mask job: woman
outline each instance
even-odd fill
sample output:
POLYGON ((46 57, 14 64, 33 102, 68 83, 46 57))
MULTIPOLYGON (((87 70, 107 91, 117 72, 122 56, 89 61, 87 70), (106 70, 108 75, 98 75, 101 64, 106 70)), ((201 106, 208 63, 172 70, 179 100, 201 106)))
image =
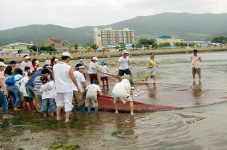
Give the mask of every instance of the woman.
POLYGON ((8 96, 8 94, 5 84, 4 70, 7 65, 6 65, 2 62, 0 62, 0 102, 2 106, 2 111, 3 119, 5 119, 9 118, 7 114, 8 112, 8 105, 7 101, 6 96, 8 96))
POLYGON ((51 62, 50 66, 53 68, 54 65, 58 63, 58 59, 55 57, 54 56, 51 60, 51 62))

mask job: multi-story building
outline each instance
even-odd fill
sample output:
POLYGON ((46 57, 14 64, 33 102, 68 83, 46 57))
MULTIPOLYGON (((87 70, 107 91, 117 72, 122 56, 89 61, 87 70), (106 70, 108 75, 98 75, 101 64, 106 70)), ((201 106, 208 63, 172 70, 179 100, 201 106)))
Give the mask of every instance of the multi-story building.
POLYGON ((69 46, 69 42, 65 40, 61 40, 53 39, 53 37, 48 36, 50 37, 45 38, 44 42, 44 46, 47 47, 47 46, 51 46, 57 50, 58 51, 68 51, 69 49, 68 44, 69 46))
POLYGON ((110 45, 120 45, 121 43, 126 44, 135 44, 134 31, 135 30, 129 30, 129 28, 125 28, 122 30, 114 30, 111 28, 106 28, 102 30, 98 30, 98 28, 94 28, 94 43, 100 47, 110 45))
POLYGON ((175 45, 173 44, 178 42, 181 43, 181 42, 185 43, 184 39, 177 39, 167 36, 159 36, 155 37, 147 38, 148 40, 152 40, 151 39, 156 41, 156 44, 160 45, 158 44, 163 43, 167 43, 165 42, 170 43, 171 46, 175 45))

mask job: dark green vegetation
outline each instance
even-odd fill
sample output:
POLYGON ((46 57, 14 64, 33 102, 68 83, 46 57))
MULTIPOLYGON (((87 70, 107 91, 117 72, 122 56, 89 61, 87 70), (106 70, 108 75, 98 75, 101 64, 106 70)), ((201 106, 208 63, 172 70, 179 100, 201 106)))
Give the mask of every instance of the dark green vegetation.
POLYGON ((59 144, 57 145, 53 145, 48 148, 52 149, 57 150, 59 149, 68 150, 75 150, 80 148, 80 146, 76 144, 70 145, 59 144))
POLYGON ((212 40, 212 42, 217 43, 227 44, 227 37, 221 36, 219 37, 217 37, 212 40))
MULTIPOLYGON (((107 27, 111 27, 114 29, 118 29, 129 28, 135 31, 135 35, 137 42, 140 39, 154 36, 167 35, 171 36, 175 38, 182 38, 186 40, 203 40, 212 39, 215 37, 222 35, 227 36, 226 28, 227 24, 227 14, 200 14, 178 13, 163 13, 158 15, 148 16, 141 16, 131 19, 108 25, 102 26, 98 26, 99 30, 107 27)), ((38 42, 39 45, 43 45, 44 39, 48 36, 52 36, 56 39, 62 39, 66 40, 70 42, 71 46, 74 46, 74 43, 77 43, 81 45, 85 45, 89 43, 93 43, 93 27, 91 26, 76 28, 75 29, 71 28, 62 27, 53 25, 31 25, 2 31, 0 31, 0 45, 5 45, 14 42, 29 42, 33 41, 34 43, 38 42)))

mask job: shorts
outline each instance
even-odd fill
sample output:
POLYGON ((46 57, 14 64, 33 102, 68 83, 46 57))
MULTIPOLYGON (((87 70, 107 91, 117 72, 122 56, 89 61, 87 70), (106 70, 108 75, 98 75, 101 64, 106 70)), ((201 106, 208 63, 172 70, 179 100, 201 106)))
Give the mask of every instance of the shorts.
POLYGON ((129 96, 125 97, 114 97, 114 103, 118 103, 116 102, 122 101, 124 104, 129 101, 129 102, 132 101, 132 98, 129 96))
POLYGON ((151 76, 149 75, 155 76, 156 75, 156 71, 155 67, 150 67, 146 69, 146 76, 151 76))
POLYGON ((130 68, 123 70, 119 70, 119 71, 118 75, 121 76, 125 75, 123 74, 130 75, 131 73, 132 72, 128 69, 130 68))
POLYGON ((56 97, 55 102, 56 100, 56 106, 59 107, 63 107, 65 108, 65 112, 68 112, 72 110, 73 106, 72 104, 73 92, 66 92, 64 93, 56 93, 56 97))
POLYGON ((85 107, 91 107, 91 102, 93 106, 94 107, 98 107, 98 103, 97 96, 86 96, 85 105, 85 107))
POLYGON ((49 111, 52 112, 56 112, 56 106, 55 99, 53 98, 45 98, 47 99, 42 99, 41 112, 42 113, 48 113, 48 109, 49 107, 49 111))
POLYGON ((193 75, 197 74, 201 74, 201 68, 192 68, 192 73, 193 75))
POLYGON ((33 102, 33 98, 23 96, 25 97, 23 97, 24 101, 24 102, 28 102, 32 103, 33 102))
POLYGON ((36 100, 37 104, 37 107, 41 107, 42 99, 42 93, 38 92, 40 93, 35 93, 36 100))
POLYGON ((30 85, 26 85, 26 89, 30 98, 34 98, 35 97, 34 88, 30 85))
POLYGON ((84 97, 84 93, 83 92, 73 91, 73 100, 72 101, 73 105, 84 105, 85 103, 84 97))
POLYGON ((101 81, 105 81, 104 80, 108 81, 108 77, 106 75, 105 77, 101 77, 101 81))
POLYGON ((94 80, 98 80, 97 74, 89 74, 90 80, 91 85, 94 80))

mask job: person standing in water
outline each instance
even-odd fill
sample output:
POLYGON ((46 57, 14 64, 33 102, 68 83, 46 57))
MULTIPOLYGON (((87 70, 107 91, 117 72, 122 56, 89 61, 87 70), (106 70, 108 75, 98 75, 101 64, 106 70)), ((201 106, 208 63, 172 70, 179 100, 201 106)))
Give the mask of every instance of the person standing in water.
POLYGON ((199 81, 201 81, 201 66, 202 58, 199 54, 198 56, 198 50, 196 49, 194 50, 193 51, 193 55, 190 56, 190 59, 192 63, 192 69, 193 81, 195 81, 195 74, 198 74, 199 76, 199 81))
POLYGON ((149 78, 147 77, 152 75, 153 79, 153 82, 155 85, 156 81, 156 67, 158 67, 159 66, 155 60, 155 56, 154 58, 155 55, 153 51, 152 53, 151 51, 150 56, 147 60, 147 63, 146 68, 147 66, 145 80, 146 83, 148 79, 149 78))
POLYGON ((133 78, 133 76, 129 68, 130 67, 129 56, 128 57, 129 52, 127 50, 123 50, 123 56, 122 56, 118 59, 118 63, 117 68, 119 71, 118 75, 121 77, 122 76, 124 76, 124 74, 129 75, 130 75, 130 78, 133 78))

